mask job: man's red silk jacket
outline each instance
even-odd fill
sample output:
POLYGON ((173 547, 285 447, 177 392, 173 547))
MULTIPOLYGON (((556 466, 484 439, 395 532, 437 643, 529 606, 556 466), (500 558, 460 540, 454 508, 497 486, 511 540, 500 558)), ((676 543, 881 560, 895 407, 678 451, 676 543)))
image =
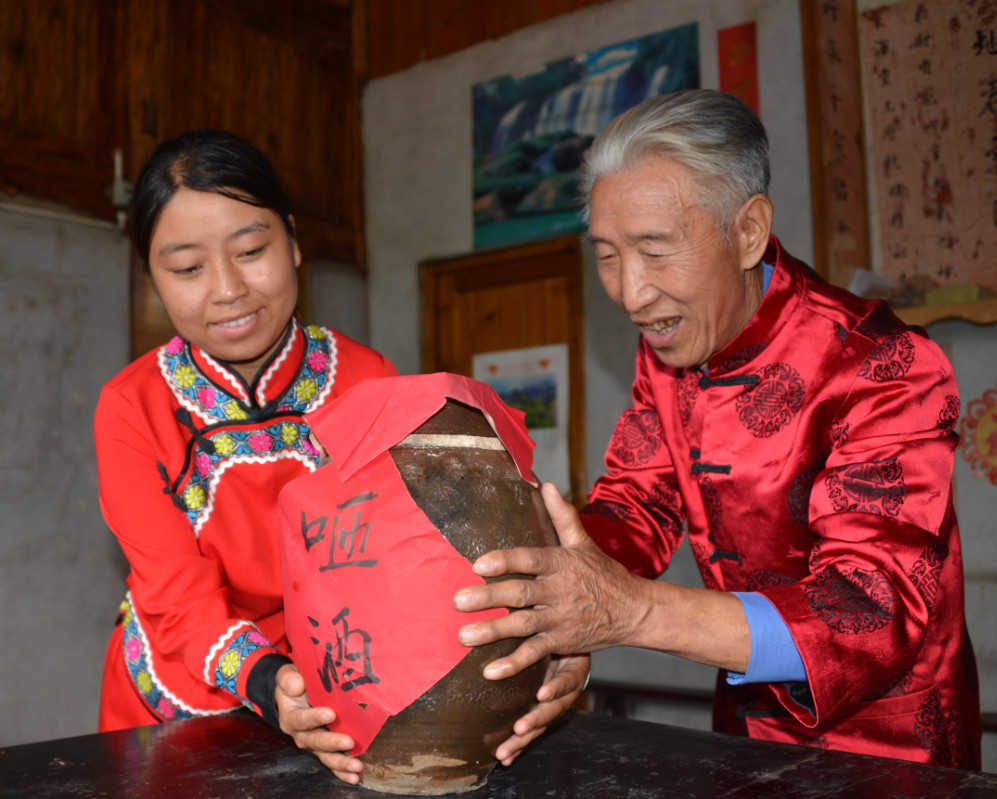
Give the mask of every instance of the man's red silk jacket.
POLYGON ((728 685, 721 671, 714 711, 715 729, 756 738, 978 769, 981 736, 976 664, 965 624, 961 549, 951 487, 959 398, 951 365, 921 329, 903 326, 884 303, 867 301, 823 282, 810 268, 788 255, 774 237, 764 259, 776 269, 754 319, 703 370, 670 368, 642 341, 637 357, 632 407, 621 416, 607 451, 608 474, 596 482, 581 519, 602 550, 637 574, 654 579, 667 568, 687 520, 691 546, 707 589, 763 593, 784 619, 806 666, 808 683, 728 685))

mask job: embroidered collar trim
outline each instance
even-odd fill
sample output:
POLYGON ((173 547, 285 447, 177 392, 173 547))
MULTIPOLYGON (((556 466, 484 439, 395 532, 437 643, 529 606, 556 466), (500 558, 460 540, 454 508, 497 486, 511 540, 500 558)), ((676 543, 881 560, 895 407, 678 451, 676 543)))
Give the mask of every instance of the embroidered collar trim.
POLYGON ((303 327, 293 321, 285 342, 262 375, 251 399, 246 384, 224 365, 178 336, 159 349, 158 357, 161 373, 180 404, 207 424, 253 420, 264 421, 282 413, 307 413, 317 408, 325 401, 335 380, 337 357, 335 339, 331 332, 315 325, 303 327))

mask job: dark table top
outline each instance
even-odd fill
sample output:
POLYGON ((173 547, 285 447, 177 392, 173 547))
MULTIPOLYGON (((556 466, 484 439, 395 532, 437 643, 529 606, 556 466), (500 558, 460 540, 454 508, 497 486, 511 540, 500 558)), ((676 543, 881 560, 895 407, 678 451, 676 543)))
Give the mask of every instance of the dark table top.
MULTIPOLYGON (((486 786, 466 796, 470 799, 623 799, 734 797, 738 799, 896 799, 910 797, 974 799, 997 798, 997 775, 960 771, 886 759, 765 742, 571 711, 509 768, 497 767, 486 786)), ((26 798, 121 799, 229 799, 255 797, 266 799, 374 799, 387 796, 342 784, 314 759, 248 712, 0 749, 0 799, 26 798)))

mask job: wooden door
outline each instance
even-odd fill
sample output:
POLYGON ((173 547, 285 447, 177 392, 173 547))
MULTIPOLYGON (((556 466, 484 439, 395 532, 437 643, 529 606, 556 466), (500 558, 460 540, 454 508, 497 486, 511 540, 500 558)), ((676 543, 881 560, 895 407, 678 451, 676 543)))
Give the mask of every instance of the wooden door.
POLYGON ((568 344, 570 399, 568 434, 572 502, 583 505, 587 489, 585 474, 585 427, 582 284, 580 244, 574 236, 422 264, 422 279, 424 302, 424 372, 444 371, 471 376, 473 355, 479 353, 555 344, 568 344))

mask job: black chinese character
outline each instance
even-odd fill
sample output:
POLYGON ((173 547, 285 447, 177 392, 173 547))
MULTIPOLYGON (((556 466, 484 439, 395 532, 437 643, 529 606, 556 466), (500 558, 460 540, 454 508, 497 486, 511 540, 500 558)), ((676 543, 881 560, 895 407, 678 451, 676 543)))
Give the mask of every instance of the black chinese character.
POLYGON ((888 39, 882 38, 880 39, 876 39, 874 43, 874 55, 879 57, 887 55, 889 52, 889 44, 888 39))
POLYGON ((824 2, 822 6, 822 11, 825 16, 830 16, 833 22, 838 22, 838 7, 836 2, 824 2))
POLYGON ((831 137, 833 146, 838 155, 844 155, 845 141, 845 135, 835 128, 832 133, 831 137))
MULTIPOLYGON (((325 642, 325 653, 318 674, 326 691, 331 692, 333 683, 339 685, 344 692, 365 684, 379 684, 380 679, 373 673, 370 654, 371 636, 363 630, 351 630, 346 618, 350 612, 349 608, 344 607, 332 620, 336 636, 335 650, 332 642, 325 642), (362 661, 358 668, 351 666, 358 661, 362 661), (340 686, 340 677, 344 680, 340 686), (352 649, 359 646, 359 650, 352 649)), ((307 618, 314 629, 320 624, 312 618, 307 618)), ((319 638, 311 637, 312 642, 316 645, 321 645, 319 638)))
POLYGON ((838 52, 834 38, 828 38, 827 43, 827 57, 830 63, 835 64, 841 64, 843 61, 838 52))
POLYGON ((951 264, 945 264, 938 267, 937 274, 940 278, 947 279, 951 278, 954 270, 951 264))
POLYGON ((936 163, 940 161, 940 145, 936 142, 931 145, 929 151, 933 159, 936 163))
POLYGON ((993 174, 997 173, 997 136, 991 138, 992 146, 984 155, 990 160, 991 160, 993 165, 986 170, 989 173, 993 174))
POLYGON ((832 186, 835 198, 838 202, 844 202, 848 200, 849 196, 848 186, 844 179, 840 177, 835 177, 832 186))
POLYGON ((884 177, 889 178, 891 171, 900 169, 900 166, 898 156, 894 154, 891 154, 886 156, 883 163, 883 171, 884 177))
POLYGON ((992 29, 988 31, 977 30, 977 36, 976 41, 972 46, 978 57, 985 52, 990 55, 997 55, 997 36, 995 36, 995 31, 992 29))
MULTIPOLYGON (((345 525, 337 531, 341 520, 338 515, 334 517, 329 552, 329 562, 319 568, 320 572, 347 567, 371 568, 377 565, 378 560, 368 559, 352 560, 356 547, 359 540, 359 554, 364 555, 370 527, 370 522, 362 522, 362 510, 358 508, 354 511, 353 527, 348 529, 345 525), (336 562, 337 549, 345 555, 345 559, 336 562)), ((345 510, 375 499, 378 494, 367 493, 356 496, 337 506, 337 510, 345 510)))
POLYGON ((904 228, 904 217, 903 213, 898 211, 891 218, 889 224, 894 227, 900 229, 904 228))
POLYGON ((890 79, 890 71, 887 67, 879 71, 878 76, 881 82, 881 85, 884 87, 892 85, 890 79))
POLYGON ((928 86, 924 91, 917 94, 917 97, 920 101, 921 105, 925 107, 934 105, 938 105, 938 101, 935 95, 935 88, 932 86, 928 86))
POLYGON ((921 71, 926 75, 932 75, 932 63, 930 59, 925 59, 918 65, 917 69, 921 71))
POLYGON ((320 517, 314 521, 308 522, 304 511, 301 512, 301 530, 307 552, 314 545, 325 539, 324 530, 328 520, 327 516, 320 517), (309 531, 317 525, 319 531, 313 536, 309 536, 309 531))
POLYGON ((925 5, 919 3, 915 13, 915 22, 920 22, 927 18, 928 14, 928 11, 925 5))
POLYGON ((933 37, 930 33, 922 32, 917 34, 911 47, 929 47, 933 38, 933 37))
POLYGON ((901 198, 907 196, 907 188, 905 184, 901 183, 894 183, 888 190, 888 196, 901 198))
POLYGON ((984 90, 980 95, 986 99, 985 105, 978 116, 982 116, 987 113, 993 114, 997 114, 997 79, 988 80, 988 89, 984 90))

